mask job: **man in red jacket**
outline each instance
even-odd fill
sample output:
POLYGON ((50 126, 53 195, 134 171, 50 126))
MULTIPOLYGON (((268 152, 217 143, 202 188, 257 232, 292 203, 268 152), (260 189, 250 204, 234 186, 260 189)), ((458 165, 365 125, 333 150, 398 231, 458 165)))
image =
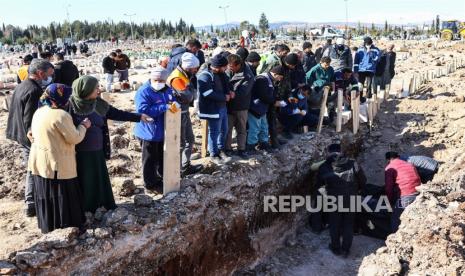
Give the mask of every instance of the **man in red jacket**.
POLYGON ((387 152, 385 156, 387 161, 389 162, 385 169, 385 190, 392 207, 394 204, 394 208, 391 219, 392 232, 396 232, 400 223, 400 216, 405 208, 413 202, 418 194, 416 187, 421 184, 420 176, 413 165, 405 161, 401 160, 396 152, 387 152))

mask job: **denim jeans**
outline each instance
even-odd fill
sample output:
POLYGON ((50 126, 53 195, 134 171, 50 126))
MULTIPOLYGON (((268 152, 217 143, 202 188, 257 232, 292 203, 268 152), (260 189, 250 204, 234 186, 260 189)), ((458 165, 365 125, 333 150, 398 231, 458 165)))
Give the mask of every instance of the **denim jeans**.
POLYGON ((267 117, 268 116, 264 115, 258 118, 254 115, 249 112, 248 117, 248 126, 249 126, 247 138, 247 144, 250 145, 254 145, 258 143, 258 142, 263 143, 268 143, 268 128, 267 117))
POLYGON ((417 193, 410 195, 402 196, 398 199, 395 202, 395 204, 391 218, 391 229, 393 233, 397 231, 400 224, 400 217, 406 207, 412 203, 418 195, 418 193, 417 193))
POLYGON ((208 123, 208 149, 210 156, 214 156, 224 149, 225 144, 225 140, 227 136, 228 128, 228 121, 227 108, 222 106, 219 111, 219 119, 207 119, 208 123))
POLYGON ((113 82, 113 78, 114 78, 113 74, 107 73, 105 74, 106 78, 106 92, 111 92, 111 86, 113 82))

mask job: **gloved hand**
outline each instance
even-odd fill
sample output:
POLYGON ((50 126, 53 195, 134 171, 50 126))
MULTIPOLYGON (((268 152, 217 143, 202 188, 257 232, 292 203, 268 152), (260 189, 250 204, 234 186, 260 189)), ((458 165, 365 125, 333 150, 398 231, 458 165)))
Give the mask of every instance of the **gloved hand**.
POLYGON ((294 97, 289 97, 288 99, 289 103, 298 103, 298 99, 294 97))
POLYGON ((307 111, 305 110, 301 110, 300 113, 303 117, 304 116, 307 114, 307 111))
POLYGON ((257 104, 261 101, 258 99, 256 99, 253 101, 255 105, 256 104, 257 104))
POLYGON ((285 101, 280 101, 279 104, 280 107, 284 107, 288 105, 287 104, 285 101))
POLYGON ((167 106, 169 111, 173 113, 175 113, 181 110, 181 105, 177 102, 173 102, 167 106))
POLYGON ((292 114, 299 114, 302 112, 297 108, 294 109, 292 114))

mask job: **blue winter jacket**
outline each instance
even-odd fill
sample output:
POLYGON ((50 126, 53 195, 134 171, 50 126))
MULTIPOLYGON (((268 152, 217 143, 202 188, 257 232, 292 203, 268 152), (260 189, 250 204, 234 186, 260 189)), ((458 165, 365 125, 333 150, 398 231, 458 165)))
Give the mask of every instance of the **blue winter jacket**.
POLYGON ((370 51, 369 52, 365 46, 364 46, 359 49, 355 55, 354 62, 354 71, 355 73, 362 72, 368 72, 375 73, 377 65, 379 61, 380 57, 380 50, 372 44, 370 51))
POLYGON ((219 119, 220 117, 219 113, 221 108, 226 108, 226 95, 229 95, 230 88, 229 84, 229 80, 228 76, 224 73, 215 74, 210 71, 210 67, 197 75, 197 79, 199 98, 199 112, 198 114, 200 119, 219 119))
POLYGON ((271 78, 270 73, 264 73, 259 75, 255 78, 255 82, 251 92, 252 92, 251 97, 251 101, 249 109, 249 112, 258 118, 266 114, 270 106, 274 103, 276 95, 275 87, 271 78))
POLYGON ((148 141, 156 142, 160 142, 164 140, 164 115, 167 110, 167 106, 166 105, 174 100, 171 89, 167 86, 159 91, 154 90, 151 86, 149 81, 140 87, 136 93, 135 98, 136 111, 140 113, 145 114, 153 118, 154 121, 149 123, 141 122, 137 123, 134 129, 134 134, 137 138, 148 141))
POLYGON ((184 53, 188 51, 187 50, 185 47, 178 47, 173 49, 170 55, 170 60, 168 64, 166 69, 170 74, 181 62, 181 58, 184 53))
POLYGON ((280 111, 281 114, 290 115, 296 115, 292 113, 296 108, 302 110, 308 111, 308 107, 307 98, 301 99, 297 98, 300 93, 299 89, 293 89, 291 93, 291 96, 299 100, 298 101, 297 103, 290 103, 287 98, 286 101, 286 106, 281 108, 280 111))

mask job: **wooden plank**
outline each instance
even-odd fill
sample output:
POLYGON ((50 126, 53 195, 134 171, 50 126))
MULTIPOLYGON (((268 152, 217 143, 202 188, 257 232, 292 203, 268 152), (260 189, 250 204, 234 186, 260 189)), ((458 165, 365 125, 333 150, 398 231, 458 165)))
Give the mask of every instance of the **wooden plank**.
POLYGON ((343 91, 342 89, 338 89, 337 93, 337 115, 336 128, 336 132, 341 132, 342 125, 342 121, 343 103, 343 91))
POLYGON ((386 95, 386 90, 380 90, 379 94, 378 103, 378 110, 382 109, 381 108, 381 104, 384 102, 386 95))
POLYGON ((390 91, 391 90, 391 86, 390 84, 386 84, 386 88, 385 92, 384 96, 385 94, 384 98, 386 101, 389 97, 390 91))
POLYGON ((201 157, 204 158, 207 156, 208 144, 208 121, 206 120, 201 120, 201 133, 202 137, 201 150, 201 157))
POLYGON ((327 86, 324 87, 323 98, 321 104, 320 111, 319 120, 317 128, 317 134, 320 134, 322 128, 324 116, 325 115, 327 98, 329 93, 329 87, 327 86))
POLYGON ((179 146, 180 148, 181 122, 181 112, 171 113, 173 112, 165 112, 165 134, 163 160, 163 194, 165 195, 171 192, 178 191, 180 190, 180 185, 181 175, 180 168, 181 160, 179 146))
POLYGON ((371 99, 367 99, 368 107, 368 122, 370 132, 372 130, 373 116, 373 100, 371 99))
POLYGON ((359 109, 357 105, 357 100, 360 98, 356 96, 356 92, 357 91, 353 90, 351 92, 351 105, 352 113, 353 129, 353 133, 356 134, 357 134, 358 130, 359 114, 359 109))

